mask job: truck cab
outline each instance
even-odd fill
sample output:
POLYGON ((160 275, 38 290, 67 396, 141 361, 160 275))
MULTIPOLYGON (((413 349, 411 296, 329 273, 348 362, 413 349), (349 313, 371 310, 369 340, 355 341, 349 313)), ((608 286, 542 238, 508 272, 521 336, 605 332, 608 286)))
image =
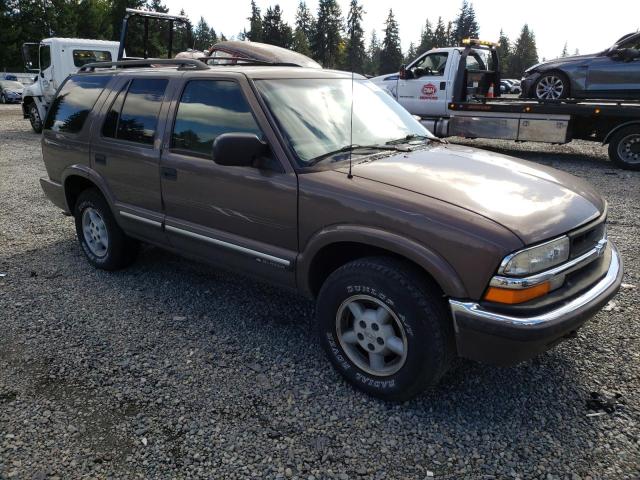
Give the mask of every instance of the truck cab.
POLYGON ((437 48, 426 52, 408 65, 402 67, 399 73, 377 77, 371 80, 385 90, 413 114, 429 118, 436 118, 449 115, 448 106, 450 102, 463 100, 475 96, 485 97, 491 86, 494 85, 494 95, 499 96, 499 60, 495 49, 463 47, 450 47, 448 48, 437 48))
POLYGON ((119 43, 117 42, 89 39, 63 38, 48 38, 36 43, 25 43, 22 47, 26 70, 36 74, 33 84, 24 88, 22 106, 24 118, 28 118, 35 132, 40 134, 47 109, 58 88, 69 75, 77 72, 79 68, 88 63, 99 61, 111 61, 117 58, 119 43))

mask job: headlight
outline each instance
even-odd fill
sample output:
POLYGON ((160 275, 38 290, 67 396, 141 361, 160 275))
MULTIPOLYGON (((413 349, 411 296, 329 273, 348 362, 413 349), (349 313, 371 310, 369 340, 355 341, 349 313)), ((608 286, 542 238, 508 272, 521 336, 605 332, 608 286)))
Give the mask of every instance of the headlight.
POLYGON ((563 263, 569 259, 570 243, 568 236, 564 236, 534 247, 529 248, 516 253, 509 256, 504 259, 499 271, 499 274, 513 276, 524 276, 540 272, 546 270, 563 263))

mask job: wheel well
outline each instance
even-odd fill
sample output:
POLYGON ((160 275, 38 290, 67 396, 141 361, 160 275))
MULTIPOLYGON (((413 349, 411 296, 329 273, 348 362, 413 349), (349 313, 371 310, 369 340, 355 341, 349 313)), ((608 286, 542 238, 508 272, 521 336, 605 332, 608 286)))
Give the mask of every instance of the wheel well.
POLYGON ((419 265, 407 258, 401 255, 386 249, 365 244, 353 242, 339 242, 324 247, 318 251, 312 261, 309 271, 309 286, 313 297, 317 296, 325 280, 337 269, 349 262, 361 258, 375 256, 383 256, 397 259, 406 264, 408 268, 412 269, 422 277, 439 288, 439 286, 433 277, 419 265))
POLYGON ((28 116, 28 109, 30 104, 35 102, 34 101, 33 97, 29 96, 30 97, 24 97, 22 101, 22 109, 24 117, 28 116))
POLYGON ((542 72, 538 78, 532 86, 535 94, 535 87, 539 81, 542 77, 550 74, 554 74, 561 77, 566 81, 569 94, 571 93, 572 87, 571 82, 571 78, 566 73, 561 70, 553 68, 555 69, 550 69, 542 72))
POLYGON ((64 186, 64 190, 68 208, 70 213, 73 213, 77 199, 82 192, 90 188, 97 188, 97 186, 92 182, 84 177, 76 175, 72 175, 65 180, 64 186))

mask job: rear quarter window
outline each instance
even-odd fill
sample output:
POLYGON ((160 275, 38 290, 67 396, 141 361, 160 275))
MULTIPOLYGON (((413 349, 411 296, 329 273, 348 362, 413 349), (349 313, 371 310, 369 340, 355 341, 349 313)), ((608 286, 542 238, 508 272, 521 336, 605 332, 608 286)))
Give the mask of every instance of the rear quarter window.
POLYGON ((51 105, 46 119, 44 128, 49 130, 66 133, 77 133, 81 131, 88 116, 104 88, 112 76, 94 75, 90 76, 72 76, 66 81, 51 105))

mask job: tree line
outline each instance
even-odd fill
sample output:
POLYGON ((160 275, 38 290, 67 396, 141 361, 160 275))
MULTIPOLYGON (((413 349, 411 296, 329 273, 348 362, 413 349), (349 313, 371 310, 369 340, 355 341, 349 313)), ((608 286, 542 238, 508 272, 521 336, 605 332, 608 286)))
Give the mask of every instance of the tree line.
MULTIPOLYGON (((317 10, 313 13, 303 0, 299 1, 293 26, 286 23, 281 5, 269 6, 263 11, 251 0, 246 29, 228 38, 261 42, 292 49, 313 58, 326 68, 335 68, 373 75, 397 71, 402 63, 407 63, 432 48, 459 45, 463 37, 479 38, 480 30, 473 4, 463 0, 457 17, 448 21, 440 17, 435 21, 427 19, 418 38, 403 52, 401 45, 400 27, 391 8, 379 35, 375 29, 367 37, 362 26, 366 12, 362 0, 351 0, 345 16, 336 0, 319 0, 317 10)), ((126 8, 146 9, 151 11, 168 12, 167 8, 158 0, 0 0, 0 39, 4 47, 0 52, 0 68, 16 69, 22 66, 20 48, 22 43, 52 36, 118 40, 126 8)), ((519 77, 526 68, 538 62, 535 35, 525 24, 518 38, 513 43, 501 31, 499 48, 504 74, 508 77, 519 77)), ((201 51, 228 37, 212 28, 201 16, 188 39, 185 31, 176 36, 186 41, 177 43, 201 51)), ((162 31, 154 31, 151 43, 160 52, 163 41, 162 31)))

